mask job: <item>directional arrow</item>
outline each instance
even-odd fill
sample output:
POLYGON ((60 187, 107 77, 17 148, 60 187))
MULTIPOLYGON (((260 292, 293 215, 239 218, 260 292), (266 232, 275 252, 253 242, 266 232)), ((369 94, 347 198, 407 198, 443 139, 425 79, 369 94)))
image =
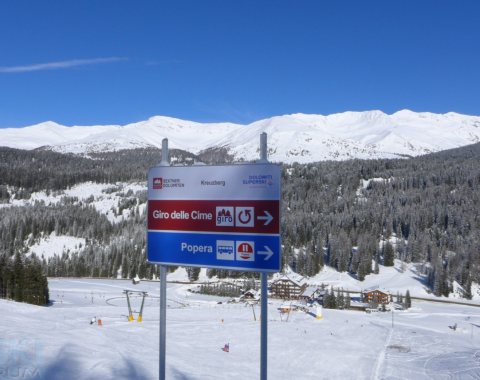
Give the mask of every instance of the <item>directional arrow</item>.
POLYGON ((274 253, 268 246, 264 246, 265 250, 266 251, 258 251, 257 253, 261 255, 266 255, 266 258, 265 256, 264 260, 268 260, 274 253))
POLYGON ((265 220, 264 226, 265 225, 271 224, 269 223, 273 220, 273 216, 267 211, 264 211, 265 216, 258 216, 257 219, 261 220, 265 220))

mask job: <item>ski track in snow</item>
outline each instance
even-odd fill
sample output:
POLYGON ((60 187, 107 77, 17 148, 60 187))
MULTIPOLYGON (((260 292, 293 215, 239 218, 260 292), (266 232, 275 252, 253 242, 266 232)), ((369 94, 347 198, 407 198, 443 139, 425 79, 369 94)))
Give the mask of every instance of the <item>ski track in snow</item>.
MULTIPOLYGON (((390 344, 393 332, 393 328, 389 328, 388 334, 385 340, 385 343, 376 361, 376 363, 374 367, 372 378, 372 380, 379 380, 380 378, 380 373, 383 365, 385 361, 385 357, 387 348, 390 344)), ((377 325, 379 326, 383 328, 383 326, 377 325)))

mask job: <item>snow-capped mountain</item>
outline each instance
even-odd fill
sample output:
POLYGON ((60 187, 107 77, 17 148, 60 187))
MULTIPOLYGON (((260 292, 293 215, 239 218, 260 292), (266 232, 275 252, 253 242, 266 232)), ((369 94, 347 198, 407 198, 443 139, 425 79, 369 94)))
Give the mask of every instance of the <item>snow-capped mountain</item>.
POLYGON ((319 115, 296 114, 272 117, 245 125, 229 123, 201 123, 160 116, 153 117, 145 121, 124 125, 76 126, 68 127, 52 122, 47 122, 27 127, 0 129, 0 145, 23 149, 33 149, 46 146, 59 152, 82 154, 98 151, 111 151, 143 147, 161 147, 163 138, 169 138, 169 147, 197 153, 210 148, 225 148, 237 159, 253 160, 258 158, 259 137, 262 132, 268 133, 269 160, 276 162, 302 163, 326 160, 342 160, 352 158, 386 158, 415 156, 480 142, 480 117, 450 113, 444 114, 420 113, 404 110, 389 115, 379 111, 347 112, 325 116, 319 115))

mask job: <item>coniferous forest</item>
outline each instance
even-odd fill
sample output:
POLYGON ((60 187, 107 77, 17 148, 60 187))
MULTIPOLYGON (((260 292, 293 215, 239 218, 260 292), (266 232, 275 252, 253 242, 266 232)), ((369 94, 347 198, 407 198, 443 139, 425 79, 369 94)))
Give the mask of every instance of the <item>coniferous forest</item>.
POLYGON ((14 300, 20 302, 26 302, 37 305, 44 305, 48 304, 49 300, 48 282, 41 264, 35 256, 27 258, 24 258, 18 251, 14 257, 9 259, 6 255, 0 255, 0 298, 5 298, 14 300))
MULTIPOLYGON (((360 160, 282 165, 282 229, 283 263, 301 275, 314 276, 325 264, 363 280, 367 274, 378 272, 379 265, 392 266, 395 259, 415 263, 433 294, 448 296, 455 280, 464 290, 464 297, 471 298, 471 282, 480 283, 480 191, 480 144, 414 158, 390 160, 360 160)), ((159 162, 162 153, 157 149, 140 149, 108 153, 92 153, 84 157, 41 150, 26 151, 0 147, 0 296, 21 301, 43 304, 49 302, 46 276, 131 277, 151 278, 158 274, 158 268, 145 262, 146 226, 144 208, 146 201, 146 175, 148 168, 159 162), (114 188, 121 182, 145 182, 145 191, 124 191, 116 212, 131 209, 129 217, 117 223, 112 223, 92 205, 92 199, 80 200, 62 195, 62 190, 87 181, 109 184, 114 188), (84 238, 86 243, 79 252, 59 255, 47 260, 26 254, 29 246, 51 233, 84 238), (32 194, 39 191, 58 197, 58 202, 48 205, 41 201, 30 202, 22 206, 7 205, 14 199, 30 199, 32 194)), ((232 162, 232 158, 220 150, 208 151, 196 156, 187 152, 171 150, 171 161, 179 164, 232 162)), ((241 277, 242 273, 209 269, 209 275, 241 277)), ((188 268, 190 279, 198 277, 199 269, 188 268)))

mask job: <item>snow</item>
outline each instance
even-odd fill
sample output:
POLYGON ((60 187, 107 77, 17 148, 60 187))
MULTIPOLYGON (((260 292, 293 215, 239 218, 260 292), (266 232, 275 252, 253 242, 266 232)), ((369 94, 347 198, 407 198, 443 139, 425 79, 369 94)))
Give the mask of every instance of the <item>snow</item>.
POLYGON ((53 122, 47 122, 28 127, 0 129, 0 140, 2 145, 22 149, 32 149, 49 145, 54 151, 88 155, 93 152, 115 151, 143 147, 161 147, 163 138, 168 138, 170 149, 182 149, 196 154, 208 148, 226 148, 237 160, 258 160, 258 146, 260 133, 268 133, 269 159, 274 162, 305 163, 326 160, 342 160, 354 158, 388 158, 420 155, 480 142, 480 117, 449 113, 445 114, 417 113, 407 110, 403 110, 390 115, 379 111, 347 112, 330 115, 317 115, 297 114, 278 116, 243 125, 231 123, 200 123, 161 116, 156 116, 147 120, 122 126, 114 125, 78 126, 66 127, 53 122))
MULTIPOLYGON (((189 282, 188 275, 186 269, 183 267, 178 267, 174 272, 170 273, 167 274, 168 281, 187 282, 189 282)), ((202 282, 206 282, 212 280, 216 280, 216 277, 212 278, 213 279, 208 278, 207 273, 206 275, 207 269, 203 268, 201 268, 200 273, 198 277, 198 281, 202 282)))
POLYGON ((40 241, 33 245, 28 249, 27 255, 32 255, 30 254, 35 253, 38 258, 42 258, 42 256, 47 260, 55 255, 62 256, 62 253, 73 253, 78 252, 84 248, 86 242, 84 238, 79 238, 65 235, 57 236, 55 232, 53 232, 48 236, 40 239, 40 241))
POLYGON ((360 183, 358 189, 357 187, 356 193, 357 201, 362 202, 364 202, 368 199, 363 195, 365 194, 365 190, 367 189, 371 182, 382 182, 387 183, 393 180, 393 177, 386 179, 378 177, 379 178, 364 179, 360 179, 360 183))
MULTIPOLYGON (((480 329, 473 325, 480 325, 480 309, 468 306, 440 304, 413 300, 413 309, 391 313, 367 313, 324 309, 321 321, 303 311, 292 311, 287 321, 278 313, 281 300, 269 300, 268 319, 268 377, 274 379, 384 379, 477 378, 480 374, 480 329), (456 331, 449 327, 457 324, 456 331)), ((49 284, 53 306, 41 307, 1 300, 0 378, 21 378, 49 379, 158 379, 159 283, 143 281, 137 286, 126 280, 50 279, 49 284), (126 300, 122 293, 124 289, 148 292, 142 323, 128 322, 126 300), (89 321, 94 316, 102 320, 104 326, 90 325, 89 321)), ((251 305, 225 303, 223 298, 198 295, 188 292, 189 285, 169 283, 168 288, 166 372, 167 379, 250 379, 259 377, 260 337, 259 310, 257 306, 255 322, 251 305), (220 350, 227 342, 230 346, 229 354, 220 350)), ((132 295, 132 308, 138 312, 141 298, 132 295)))
MULTIPOLYGON (((409 291, 411 296, 424 298, 448 300, 450 298, 442 297, 435 297, 426 284, 426 276, 420 273, 418 268, 421 264, 411 263, 406 263, 396 259, 394 267, 386 267, 379 264, 379 274, 370 274, 366 276, 364 281, 360 281, 347 272, 339 272, 329 266, 324 266, 320 272, 313 277, 303 280, 310 285, 324 285, 338 289, 342 288, 349 291, 358 292, 368 289, 378 288, 383 291, 387 291, 394 296, 398 293, 405 295, 407 290, 409 291)), ((480 302, 480 294, 477 290, 476 283, 472 286, 473 302, 480 302)), ((465 302, 470 302, 460 297, 458 290, 457 292, 451 294, 450 299, 455 298, 465 302)), ((395 242, 395 237, 390 240, 395 242)))
MULTIPOLYGON (((59 203, 62 197, 78 198, 78 201, 88 202, 100 213, 106 215, 110 222, 117 223, 128 217, 132 210, 128 209, 123 210, 122 215, 117 215, 116 210, 119 206, 119 202, 125 198, 118 193, 126 194, 130 189, 134 194, 146 190, 146 183, 142 182, 134 182, 130 183, 118 182, 114 184, 109 184, 89 182, 85 182, 76 185, 66 190, 48 193, 44 191, 36 192, 32 193, 30 199, 12 199, 7 203, 1 205, 1 207, 20 206, 32 205, 36 202, 43 202, 47 205, 51 205, 59 203), (94 197, 90 202, 90 197, 94 197)), ((142 213, 146 208, 146 203, 139 204, 139 212, 142 213)))

